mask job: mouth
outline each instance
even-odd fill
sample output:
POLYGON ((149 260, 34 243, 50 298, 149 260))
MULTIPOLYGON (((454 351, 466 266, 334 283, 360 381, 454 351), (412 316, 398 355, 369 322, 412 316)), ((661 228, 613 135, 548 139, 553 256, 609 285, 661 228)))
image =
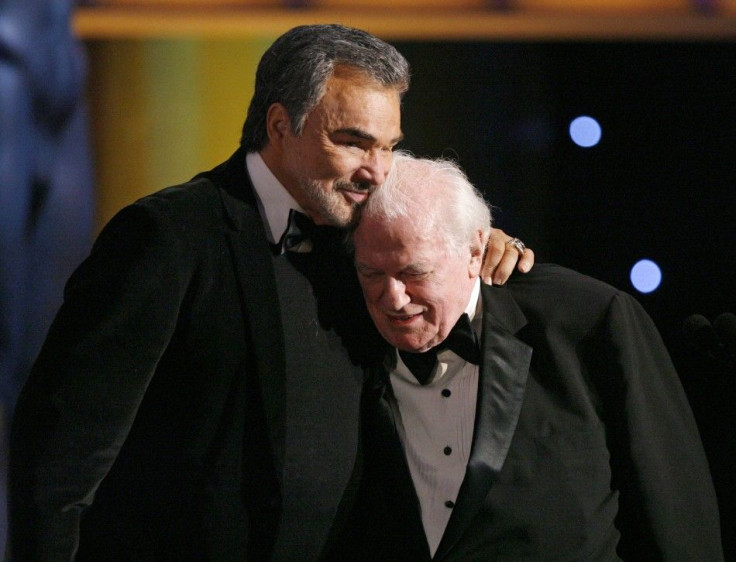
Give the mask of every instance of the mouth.
POLYGON ((356 204, 360 204, 364 203, 367 199, 369 195, 369 191, 360 191, 348 189, 342 189, 340 190, 344 197, 356 204))
POLYGON ((386 316, 389 322, 392 326, 399 327, 407 326, 417 319, 419 319, 422 315, 422 313, 417 313, 415 314, 403 314, 405 315, 387 314, 386 316))
POLYGON ((335 189, 340 192, 346 199, 355 204, 361 204, 366 201, 374 187, 367 182, 338 181, 335 185, 335 189))

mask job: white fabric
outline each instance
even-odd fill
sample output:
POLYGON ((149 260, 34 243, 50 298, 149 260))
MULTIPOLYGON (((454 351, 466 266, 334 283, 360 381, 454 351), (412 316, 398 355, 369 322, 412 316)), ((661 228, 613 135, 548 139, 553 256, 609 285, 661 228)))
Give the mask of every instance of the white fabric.
POLYGON ((304 211, 269 169, 258 152, 251 152, 246 155, 246 167, 256 193, 259 210, 267 229, 268 240, 272 243, 278 243, 288 226, 289 212, 291 208, 304 213, 304 211))
MULTIPOLYGON (((475 418, 479 367, 467 362, 448 349, 438 353, 438 363, 431 383, 422 386, 411 373, 397 353, 396 369, 389 375, 396 401, 391 404, 398 421, 399 436, 402 442, 416 492, 420 501, 422 521, 432 556, 434 556, 452 512, 452 508, 446 505, 447 501, 455 502, 464 477, 471 450, 475 418), (449 446, 449 455, 444 451, 449 446)), ((471 295, 466 311, 477 334, 479 334, 483 303, 480 298, 480 283, 478 279, 471 295)))

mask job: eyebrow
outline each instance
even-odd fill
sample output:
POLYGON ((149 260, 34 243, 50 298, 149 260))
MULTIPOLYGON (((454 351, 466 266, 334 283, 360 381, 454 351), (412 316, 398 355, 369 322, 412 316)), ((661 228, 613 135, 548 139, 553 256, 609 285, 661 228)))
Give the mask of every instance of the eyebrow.
MULTIPOLYGON (((333 131, 333 134, 344 134, 356 137, 367 141, 376 142, 377 138, 363 130, 357 128, 347 127, 348 128, 343 128, 333 131)), ((398 138, 392 139, 390 144, 394 145, 400 143, 404 138, 403 132, 398 138)))
POLYGON ((354 260, 354 265, 357 270, 376 270, 375 268, 371 267, 368 265, 363 263, 356 260, 355 262, 354 260))

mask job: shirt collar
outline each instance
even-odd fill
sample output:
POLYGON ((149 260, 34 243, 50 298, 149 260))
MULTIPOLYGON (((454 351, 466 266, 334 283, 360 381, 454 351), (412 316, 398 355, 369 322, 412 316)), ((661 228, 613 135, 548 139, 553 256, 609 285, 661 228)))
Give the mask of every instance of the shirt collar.
POLYGON ((464 312, 468 314, 470 321, 477 333, 478 331, 478 326, 480 318, 482 315, 482 301, 480 298, 480 277, 477 277, 466 308, 464 312), (478 321, 476 321, 476 316, 478 316, 478 321))
POLYGON ((304 211, 270 170, 259 153, 250 151, 246 156, 246 168, 255 190, 260 214, 266 226, 268 239, 272 243, 277 243, 288 226, 289 214, 290 210, 294 209, 304 213, 304 211))

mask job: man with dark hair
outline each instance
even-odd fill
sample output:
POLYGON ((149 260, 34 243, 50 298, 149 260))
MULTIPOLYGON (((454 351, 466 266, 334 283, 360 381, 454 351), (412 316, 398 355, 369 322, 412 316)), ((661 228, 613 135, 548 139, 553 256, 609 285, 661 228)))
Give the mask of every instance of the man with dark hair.
POLYGON ((338 560, 422 562, 428 560, 467 562, 568 561, 591 562, 636 561, 698 562, 723 560, 717 505, 707 463, 691 411, 674 368, 652 321, 632 297, 594 279, 552 264, 538 264, 528 276, 512 277, 503 288, 480 283, 481 260, 489 231, 491 210, 454 162, 423 160, 397 154, 387 180, 365 205, 353 237, 356 267, 370 315, 382 336, 393 346, 371 371, 362 402, 365 469, 354 521, 338 560))
MULTIPOLYGON (((386 178, 395 145, 401 140, 400 98, 409 86, 409 65, 393 47, 367 33, 335 24, 297 27, 279 38, 262 58, 240 148, 227 162, 187 182, 141 199, 116 215, 101 233, 88 259, 71 276, 62 305, 19 401, 11 439, 11 535, 13 560, 170 560, 174 561, 315 560, 330 542, 350 507, 358 466, 358 406, 363 367, 381 344, 368 320, 351 263, 342 250, 340 229, 353 223, 358 208, 386 178)), ((529 269, 534 255, 500 231, 488 252, 499 278, 507 277, 520 255, 519 267, 529 269)))

